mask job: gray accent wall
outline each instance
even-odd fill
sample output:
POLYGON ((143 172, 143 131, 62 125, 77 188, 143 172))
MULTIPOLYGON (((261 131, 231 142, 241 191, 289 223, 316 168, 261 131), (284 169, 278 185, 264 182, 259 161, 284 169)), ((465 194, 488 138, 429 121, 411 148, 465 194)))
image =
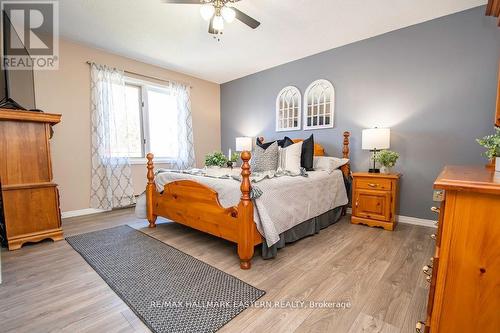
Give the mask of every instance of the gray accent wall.
MULTIPOLYGON (((330 50, 235 80, 221 85, 221 146, 224 151, 235 148, 235 136, 263 136, 268 140, 280 138, 286 135, 292 138, 306 138, 313 132, 316 141, 324 146, 328 155, 341 156, 343 130, 351 131, 351 158, 353 171, 366 171, 369 166, 369 152, 361 150, 361 129, 378 126, 391 128, 391 149, 399 152, 401 156, 395 169, 402 173, 400 197, 400 215, 422 218, 435 218, 429 209, 432 205, 432 186, 434 180, 444 165, 463 164, 486 164, 486 159, 482 155, 482 148, 476 144, 475 138, 492 133, 497 84, 498 66, 500 51, 500 28, 496 27, 497 19, 483 15, 486 7, 482 6, 330 50), (295 85, 303 94, 309 83, 320 78, 329 79, 335 87, 335 125, 333 129, 281 132, 275 132, 275 102, 278 92, 287 85, 295 85)), ((266 57, 266 51, 262 49, 262 57, 266 57)))

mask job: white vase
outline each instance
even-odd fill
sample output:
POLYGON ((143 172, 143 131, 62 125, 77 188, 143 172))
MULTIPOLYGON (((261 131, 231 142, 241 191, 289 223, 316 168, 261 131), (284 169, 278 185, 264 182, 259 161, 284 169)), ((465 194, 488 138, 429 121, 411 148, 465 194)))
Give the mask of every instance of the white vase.
POLYGON ((381 166, 380 168, 380 172, 384 174, 390 174, 391 172, 391 167, 381 166))
POLYGON ((495 164, 495 170, 496 172, 500 172, 500 157, 496 157, 495 164))

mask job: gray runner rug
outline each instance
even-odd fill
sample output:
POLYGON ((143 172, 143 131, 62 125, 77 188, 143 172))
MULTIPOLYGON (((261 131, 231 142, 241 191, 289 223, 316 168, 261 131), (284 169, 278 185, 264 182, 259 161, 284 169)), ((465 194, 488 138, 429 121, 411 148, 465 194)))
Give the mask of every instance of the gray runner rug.
POLYGON ((234 277, 129 226, 119 226, 113 228, 69 237, 65 239, 94 269, 119 296, 153 332, 215 332, 266 293, 234 277))

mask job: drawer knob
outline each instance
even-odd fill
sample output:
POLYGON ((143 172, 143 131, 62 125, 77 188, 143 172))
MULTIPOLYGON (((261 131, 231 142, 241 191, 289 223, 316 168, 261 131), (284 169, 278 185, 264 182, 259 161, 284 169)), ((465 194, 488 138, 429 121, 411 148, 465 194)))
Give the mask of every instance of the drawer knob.
POLYGON ((436 235, 435 234, 431 234, 430 237, 431 239, 436 240, 436 235))
POLYGON ((431 283, 431 276, 426 276, 426 281, 429 283, 431 283))
POLYGON ((431 207, 431 211, 435 213, 440 214, 440 208, 436 207, 431 207))
POLYGON ((432 274, 432 267, 431 267, 427 265, 425 265, 422 270, 423 270, 423 273, 429 276, 430 275, 432 274))
POLYGON ((424 323, 419 321, 419 322, 416 323, 416 332, 419 333, 423 333, 424 331, 425 324, 424 323))
POLYGON ((376 187, 379 185, 374 183, 372 183, 367 184, 371 187, 376 187))

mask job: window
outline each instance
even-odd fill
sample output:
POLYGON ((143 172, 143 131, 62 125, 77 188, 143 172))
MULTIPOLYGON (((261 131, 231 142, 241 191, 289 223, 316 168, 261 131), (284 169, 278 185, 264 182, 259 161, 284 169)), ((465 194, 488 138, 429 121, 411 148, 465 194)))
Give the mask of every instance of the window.
POLYGON ((276 101, 276 131, 282 131, 299 130, 301 123, 301 96, 300 92, 297 88, 292 86, 288 86, 281 90, 278 95, 276 101))
POLYGON ((334 89, 332 84, 326 80, 317 80, 310 84, 305 93, 304 104, 305 113, 304 126, 304 130, 313 129, 332 128, 334 124, 334 89))
POLYGON ((125 86, 125 106, 121 108, 124 112, 116 112, 114 129, 117 133, 116 138, 127 138, 120 140, 112 140, 111 146, 112 156, 131 158, 131 162, 143 163, 145 156, 148 152, 155 152, 155 161, 164 162, 170 162, 178 156, 178 119, 177 98, 171 92, 169 88, 133 79, 127 79, 125 86))

